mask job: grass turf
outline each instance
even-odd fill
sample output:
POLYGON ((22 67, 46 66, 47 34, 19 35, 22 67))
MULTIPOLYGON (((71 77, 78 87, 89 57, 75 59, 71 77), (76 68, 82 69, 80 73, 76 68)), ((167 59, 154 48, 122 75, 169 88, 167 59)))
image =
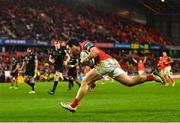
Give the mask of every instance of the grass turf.
POLYGON ((151 121, 152 122, 156 121, 161 122, 165 121, 172 122, 180 121, 180 80, 176 80, 176 85, 173 89, 171 86, 167 87, 161 85, 157 83, 146 83, 138 86, 130 87, 126 87, 122 85, 115 82, 113 83, 110 81, 104 81, 104 84, 98 83, 96 87, 94 92, 88 92, 87 96, 83 100, 78 108, 76 113, 72 113, 60 108, 59 103, 61 101, 71 101, 74 97, 78 89, 76 85, 70 92, 67 88, 67 83, 59 83, 57 90, 55 95, 48 95, 47 92, 52 86, 53 83, 43 82, 45 83, 37 83, 36 88, 36 94, 28 94, 30 87, 25 84, 20 85, 18 90, 11 89, 13 90, 8 89, 11 84, 0 84, 0 122, 10 121, 14 121, 18 122, 21 121, 26 122, 30 121, 43 122, 47 121, 52 122, 83 122, 87 121, 92 122, 125 122, 136 121, 147 122, 151 121))

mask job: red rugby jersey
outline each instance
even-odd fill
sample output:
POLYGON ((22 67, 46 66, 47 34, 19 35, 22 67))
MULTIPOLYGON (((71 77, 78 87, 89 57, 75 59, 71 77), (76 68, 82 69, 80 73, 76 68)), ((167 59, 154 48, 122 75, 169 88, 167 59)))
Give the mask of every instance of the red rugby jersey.
MULTIPOLYGON (((98 49, 99 53, 97 57, 93 59, 95 59, 95 64, 99 63, 100 61, 105 60, 109 58, 111 58, 113 57, 109 55, 103 51, 96 47, 98 49)), ((85 40, 87 41, 82 42, 81 45, 81 50, 86 50, 91 51, 89 50, 93 47, 95 47, 95 45, 89 41, 85 40)))
POLYGON ((138 71, 144 71, 145 70, 145 66, 143 62, 138 62, 138 71))
POLYGON ((165 65, 162 57, 160 57, 158 61, 157 67, 158 66, 160 70, 163 70, 166 66, 165 65))

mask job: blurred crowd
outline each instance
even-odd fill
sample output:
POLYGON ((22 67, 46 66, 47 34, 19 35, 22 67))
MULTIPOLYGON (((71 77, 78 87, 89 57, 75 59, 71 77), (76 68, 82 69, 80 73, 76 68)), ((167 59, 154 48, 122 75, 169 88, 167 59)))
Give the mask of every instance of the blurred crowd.
MULTIPOLYGON (((161 34, 161 33, 153 31, 152 29, 148 28, 144 25, 137 23, 127 19, 122 18, 114 14, 106 12, 101 11, 91 6, 85 5, 82 3, 75 2, 70 4, 66 4, 68 0, 15 0, 0 0, 0 37, 15 39, 27 39, 36 40, 51 41, 55 39, 59 39, 65 41, 70 38, 76 38, 81 40, 85 40, 87 39, 94 42, 128 43, 154 44, 167 45, 171 44, 173 43, 161 34)), ((121 65, 128 73, 133 74, 137 72, 136 66, 133 62, 131 58, 134 57, 138 59, 143 59, 138 55, 132 55, 128 53, 117 53, 117 50, 115 51, 110 50, 106 52, 112 55, 118 59, 121 65)), ((0 54, 0 80, 5 76, 3 72, 9 70, 11 57, 17 57, 21 61, 25 53, 25 52, 14 51, 12 52, 10 48, 9 51, 0 54)), ((51 73, 52 71, 51 65, 47 65, 48 61, 48 49, 36 48, 35 52, 38 57, 39 61, 39 70, 43 73, 51 73)), ((156 69, 157 59, 153 55, 149 55, 146 65, 146 72, 149 73, 156 69)), ((175 61, 173 64, 173 68, 174 72, 180 72, 180 63, 175 61)))
MULTIPOLYGON (((147 54, 141 55, 137 54, 133 54, 130 52, 122 52, 124 53, 120 55, 120 52, 118 56, 118 54, 119 50, 112 50, 111 53, 112 56, 116 58, 119 62, 122 68, 130 74, 133 75, 137 74, 137 64, 133 62, 132 58, 134 58, 137 60, 143 60, 146 55, 147 59, 147 60, 145 64, 145 69, 146 73, 151 73, 154 71, 158 70, 157 67, 157 62, 159 57, 155 56, 152 54, 147 54)), ((53 74, 53 66, 49 63, 48 59, 49 57, 49 53, 51 49, 52 48, 44 48, 46 49, 38 48, 34 48, 34 52, 37 56, 39 65, 38 66, 39 75, 43 75, 44 78, 47 75, 51 75, 52 72, 53 74)), ((0 54, 0 81, 5 79, 4 77, 5 71, 9 71, 10 69, 11 59, 12 57, 16 57, 21 64, 26 53, 24 50, 24 52, 16 51, 13 52, 11 51, 8 52, 5 52, 0 54)), ((173 64, 172 62, 172 67, 173 73, 179 73, 180 71, 180 63, 178 60, 174 60, 173 64)), ((83 72, 84 72, 82 67, 81 66, 79 70, 79 74, 83 74, 83 72)), ((107 50, 104 49, 108 54, 109 50, 107 50)), ((66 75, 66 73, 68 71, 64 71, 66 75)))
POLYGON ((26 1, 20 0, 0 0, 0 36, 12 38, 17 39, 28 39, 45 40, 49 41, 53 39, 60 39, 65 40, 71 37, 73 37, 84 40, 87 39, 91 40, 95 42, 102 42, 125 43, 137 43, 158 44, 165 45, 172 43, 160 33, 152 30, 141 24, 132 21, 127 19, 124 19, 114 14, 97 10, 93 7, 85 5, 82 3, 75 2, 67 5, 65 0, 24 0, 26 1))

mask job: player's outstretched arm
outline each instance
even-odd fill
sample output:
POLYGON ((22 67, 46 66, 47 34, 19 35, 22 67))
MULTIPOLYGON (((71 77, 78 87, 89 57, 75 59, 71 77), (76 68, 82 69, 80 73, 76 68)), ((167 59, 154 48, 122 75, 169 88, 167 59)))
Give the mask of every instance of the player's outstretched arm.
POLYGON ((143 63, 146 63, 147 59, 146 55, 143 61, 143 63))
POLYGON ((133 62, 137 63, 137 60, 134 58, 132 58, 133 62))
POLYGON ((35 57, 35 74, 37 72, 38 68, 38 59, 36 55, 35 57))

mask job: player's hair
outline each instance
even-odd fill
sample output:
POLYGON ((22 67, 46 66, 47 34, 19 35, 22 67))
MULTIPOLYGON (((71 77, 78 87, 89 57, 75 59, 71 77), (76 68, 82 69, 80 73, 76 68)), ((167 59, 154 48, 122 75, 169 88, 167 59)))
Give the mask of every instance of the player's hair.
POLYGON ((30 47, 28 47, 27 50, 32 50, 30 51, 34 50, 30 47))
POLYGON ((80 42, 76 39, 71 39, 67 41, 66 45, 69 45, 67 46, 72 47, 73 45, 78 46, 80 46, 80 42))
POLYGON ((56 43, 60 43, 60 40, 55 40, 56 43))

